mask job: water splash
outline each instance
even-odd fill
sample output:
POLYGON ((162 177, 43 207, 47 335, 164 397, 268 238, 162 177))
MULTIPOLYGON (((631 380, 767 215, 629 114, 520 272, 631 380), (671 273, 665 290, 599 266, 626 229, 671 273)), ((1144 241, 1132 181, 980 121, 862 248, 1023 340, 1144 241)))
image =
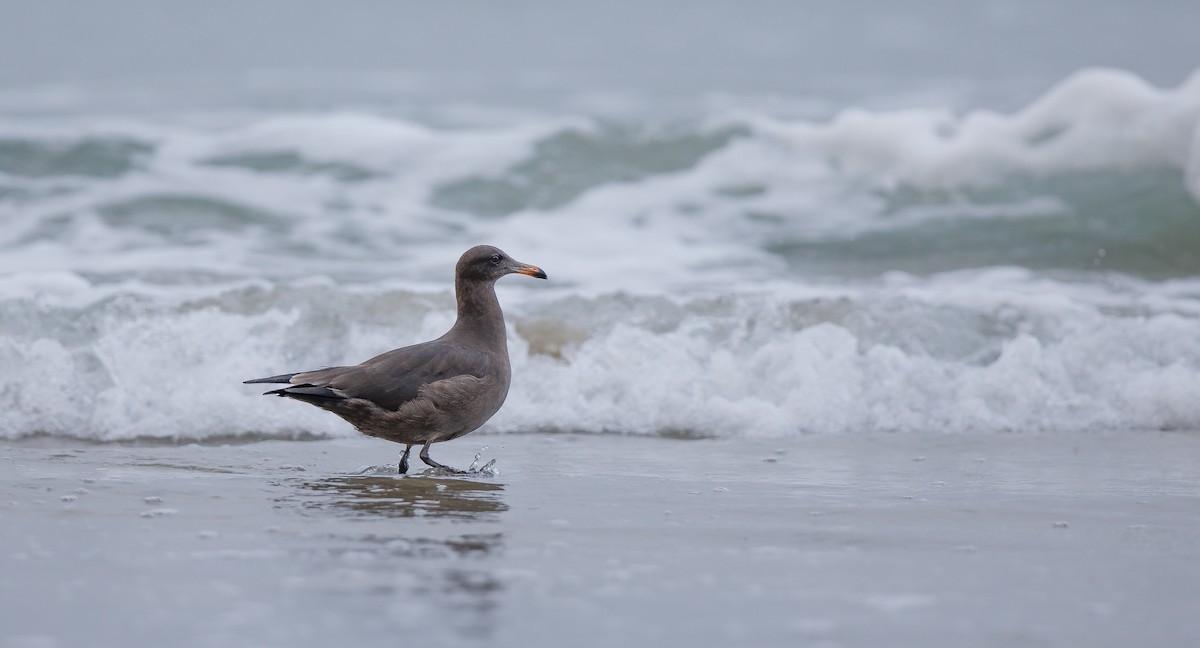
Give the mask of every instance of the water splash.
POLYGON ((494 467, 496 463, 496 459, 494 458, 488 461, 482 466, 478 466, 484 454, 489 448, 486 444, 475 454, 473 459, 466 471, 467 475, 489 476, 496 476, 500 474, 499 469, 494 467))

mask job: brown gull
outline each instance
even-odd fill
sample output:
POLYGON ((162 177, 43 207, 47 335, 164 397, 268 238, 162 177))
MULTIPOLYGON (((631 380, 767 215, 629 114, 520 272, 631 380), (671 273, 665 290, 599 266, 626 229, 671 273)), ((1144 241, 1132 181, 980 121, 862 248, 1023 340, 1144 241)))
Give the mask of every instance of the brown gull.
POLYGON ((455 280, 457 319, 449 331, 437 339, 383 353, 358 365, 335 367, 249 380, 245 383, 285 383, 289 386, 264 393, 307 402, 342 417, 362 433, 406 445, 399 462, 399 473, 407 473, 409 453, 414 445, 423 445, 419 456, 428 466, 452 472, 462 472, 432 460, 428 455, 430 444, 458 438, 478 428, 498 411, 508 395, 511 374, 504 318, 493 287, 497 279, 514 272, 545 280, 546 274, 538 267, 517 262, 496 247, 481 245, 467 250, 457 262, 455 280))

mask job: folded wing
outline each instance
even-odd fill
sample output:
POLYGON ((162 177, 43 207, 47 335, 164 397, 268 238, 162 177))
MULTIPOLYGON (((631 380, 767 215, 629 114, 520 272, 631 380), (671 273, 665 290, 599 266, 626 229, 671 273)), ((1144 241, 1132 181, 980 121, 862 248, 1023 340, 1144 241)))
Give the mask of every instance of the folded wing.
POLYGON ((415 398, 422 387, 435 382, 464 376, 483 377, 490 363, 487 353, 481 350, 465 348, 451 342, 436 340, 387 352, 356 366, 329 368, 252 380, 247 383, 290 383, 289 387, 271 391, 266 394, 291 397, 306 401, 332 400, 353 398, 367 400, 384 409, 394 411, 415 398))

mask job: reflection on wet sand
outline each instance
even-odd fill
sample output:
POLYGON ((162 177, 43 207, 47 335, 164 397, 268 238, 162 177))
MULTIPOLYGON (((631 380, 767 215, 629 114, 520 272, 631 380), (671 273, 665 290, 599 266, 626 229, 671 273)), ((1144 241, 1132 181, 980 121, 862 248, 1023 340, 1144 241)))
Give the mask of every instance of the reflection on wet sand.
POLYGON ((309 509, 384 517, 428 517, 480 521, 490 521, 509 507, 501 500, 504 484, 463 479, 419 476, 409 477, 367 476, 339 476, 303 483, 302 488, 322 495, 315 498, 305 498, 303 505, 309 509))
POLYGON ((337 593, 343 599, 357 592, 366 596, 361 605, 373 605, 370 600, 381 596, 385 605, 398 605, 407 610, 428 608, 453 621, 448 630, 460 645, 488 641, 494 632, 497 613, 506 587, 494 570, 494 558, 505 540, 499 523, 508 506, 502 499, 505 486, 489 481, 475 481, 462 477, 371 475, 337 475, 314 480, 297 480, 287 496, 279 500, 279 505, 332 523, 333 533, 321 534, 322 541, 335 545, 326 548, 343 577, 353 571, 352 588, 337 593), (391 580, 396 573, 405 575, 399 587, 391 580), (332 518, 352 518, 355 524, 346 524, 332 518))

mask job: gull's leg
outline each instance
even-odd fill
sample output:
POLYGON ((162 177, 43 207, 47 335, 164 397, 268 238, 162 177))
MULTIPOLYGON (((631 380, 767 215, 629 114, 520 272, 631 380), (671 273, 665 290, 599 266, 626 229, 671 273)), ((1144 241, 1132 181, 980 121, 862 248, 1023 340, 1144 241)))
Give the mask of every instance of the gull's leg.
POLYGON ((409 466, 408 463, 409 455, 413 444, 407 444, 406 447, 401 456, 398 471, 399 474, 406 474, 409 466))
POLYGON ((436 461, 429 457, 429 448, 432 442, 426 442, 423 446, 419 456, 423 462, 431 467, 441 469, 456 474, 466 474, 465 471, 460 470, 447 466, 436 461))

